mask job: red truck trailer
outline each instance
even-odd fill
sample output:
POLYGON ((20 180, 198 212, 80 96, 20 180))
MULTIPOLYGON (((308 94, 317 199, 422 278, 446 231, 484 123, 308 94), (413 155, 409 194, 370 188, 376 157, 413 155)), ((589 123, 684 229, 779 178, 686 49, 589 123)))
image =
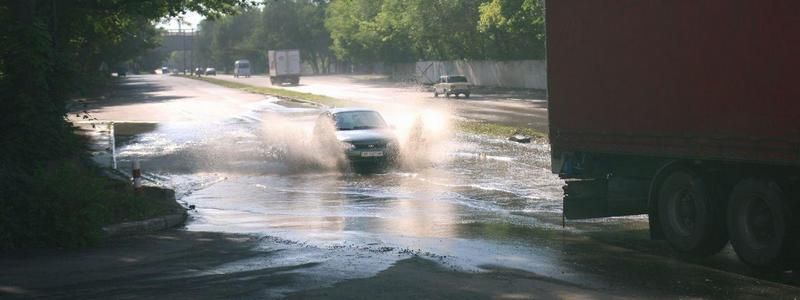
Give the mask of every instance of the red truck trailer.
POLYGON ((800 0, 608 0, 553 0, 546 2, 549 116, 553 171, 565 179, 564 215, 569 219, 648 214, 652 238, 664 239, 679 252, 696 255, 712 255, 730 242, 742 261, 757 267, 783 267, 787 261, 797 260, 800 219, 800 74, 800 0))

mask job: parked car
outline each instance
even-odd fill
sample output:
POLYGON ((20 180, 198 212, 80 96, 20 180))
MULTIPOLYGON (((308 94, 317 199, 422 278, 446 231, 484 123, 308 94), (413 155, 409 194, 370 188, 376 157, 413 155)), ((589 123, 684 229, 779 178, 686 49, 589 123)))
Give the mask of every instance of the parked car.
POLYGON ((347 161, 355 167, 371 166, 382 167, 388 166, 396 160, 399 151, 397 139, 393 131, 386 123, 382 116, 376 111, 368 109, 354 108, 336 108, 322 113, 317 119, 314 130, 314 138, 318 141, 331 140, 331 134, 335 135, 335 140, 341 148, 347 161), (325 130, 326 126, 332 126, 332 130, 325 130))
POLYGON ((207 68, 206 68, 204 72, 205 75, 212 75, 216 76, 216 72, 215 68, 209 68, 211 67, 207 68))
POLYGON ((434 97, 438 97, 440 94, 444 94, 446 98, 453 94, 455 97, 459 97, 460 94, 463 94, 466 98, 470 98, 470 92, 471 86, 468 82, 466 77, 461 75, 446 75, 440 77, 438 81, 434 86, 434 97))
POLYGON ((205 70, 199 67, 198 67, 194 69, 194 75, 199 76, 203 75, 205 74, 205 70))

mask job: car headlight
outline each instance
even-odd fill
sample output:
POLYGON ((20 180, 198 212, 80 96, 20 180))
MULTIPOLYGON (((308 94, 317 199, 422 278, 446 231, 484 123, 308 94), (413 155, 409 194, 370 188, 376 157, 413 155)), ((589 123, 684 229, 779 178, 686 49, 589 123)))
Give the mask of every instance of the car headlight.
POLYGON ((343 150, 348 151, 355 149, 355 145, 345 142, 340 143, 340 145, 343 150))

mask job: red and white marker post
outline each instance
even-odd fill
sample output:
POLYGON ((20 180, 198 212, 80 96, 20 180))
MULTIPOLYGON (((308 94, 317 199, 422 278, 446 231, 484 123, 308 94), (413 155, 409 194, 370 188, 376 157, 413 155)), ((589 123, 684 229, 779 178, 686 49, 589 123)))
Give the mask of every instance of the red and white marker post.
POLYGON ((141 172, 140 163, 138 159, 134 159, 132 165, 133 185, 134 189, 138 191, 141 189, 141 172))

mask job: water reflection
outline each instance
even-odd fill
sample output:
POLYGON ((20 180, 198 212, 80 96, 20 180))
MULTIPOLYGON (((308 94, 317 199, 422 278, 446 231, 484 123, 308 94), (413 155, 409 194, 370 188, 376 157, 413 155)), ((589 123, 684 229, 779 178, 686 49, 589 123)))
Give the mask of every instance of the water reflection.
MULTIPOLYGON (((453 226, 458 220, 458 210, 454 203, 443 199, 442 195, 449 193, 447 186, 439 185, 430 185, 417 179, 418 174, 402 174, 398 176, 393 176, 396 183, 396 189, 404 196, 387 202, 387 212, 385 217, 381 219, 381 224, 384 230, 403 236, 432 237, 451 237, 455 234, 453 226)), ((448 180, 452 180, 452 176, 445 171, 432 169, 427 171, 425 176, 439 176, 448 180), (430 173, 437 173, 436 175, 430 173)))

